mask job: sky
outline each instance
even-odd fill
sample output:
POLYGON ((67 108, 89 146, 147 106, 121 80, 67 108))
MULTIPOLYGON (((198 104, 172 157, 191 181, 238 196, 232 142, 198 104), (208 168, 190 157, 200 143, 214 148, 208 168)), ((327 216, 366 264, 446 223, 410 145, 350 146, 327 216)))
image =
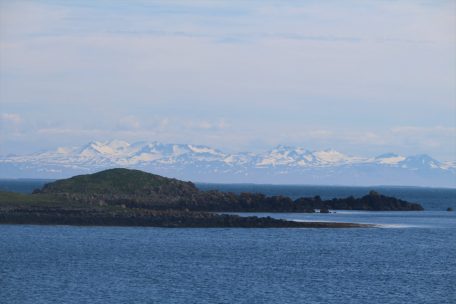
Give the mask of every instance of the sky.
POLYGON ((276 1, 270 0, 232 1, 94 1, 72 0, 16 1, 0 0, 0 156, 11 153, 24 154, 65 146, 76 146, 95 140, 158 141, 166 143, 187 143, 207 145, 229 152, 268 150, 279 144, 302 147, 312 150, 332 148, 352 155, 373 156, 388 152, 410 155, 426 153, 442 161, 456 161, 456 1, 352 1, 276 1))

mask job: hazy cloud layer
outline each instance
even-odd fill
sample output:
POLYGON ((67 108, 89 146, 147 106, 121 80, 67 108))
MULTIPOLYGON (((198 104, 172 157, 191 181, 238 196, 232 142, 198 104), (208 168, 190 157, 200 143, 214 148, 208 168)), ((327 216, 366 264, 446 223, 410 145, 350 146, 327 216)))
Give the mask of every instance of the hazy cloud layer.
POLYGON ((279 143, 303 146, 312 149, 331 147, 356 154, 392 151, 409 154, 428 153, 440 159, 454 159, 456 118, 455 1, 304 1, 130 1, 126 2, 48 1, 0 1, 0 102, 1 122, 0 153, 18 153, 98 139, 157 140, 168 142, 188 142, 211 145, 234 151, 263 149, 279 143))

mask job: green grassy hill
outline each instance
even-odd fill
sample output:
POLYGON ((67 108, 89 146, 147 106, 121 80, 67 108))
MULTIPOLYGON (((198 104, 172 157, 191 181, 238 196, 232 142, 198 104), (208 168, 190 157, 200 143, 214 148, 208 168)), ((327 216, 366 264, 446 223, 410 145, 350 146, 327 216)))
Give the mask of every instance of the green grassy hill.
POLYGON ((63 194, 61 193, 92 195, 90 194, 119 195, 149 195, 153 194, 168 195, 190 195, 198 191, 194 184, 190 182, 186 182, 160 176, 138 170, 134 170, 117 168, 107 170, 92 174, 75 176, 69 179, 59 180, 45 185, 40 192, 42 193, 63 194))

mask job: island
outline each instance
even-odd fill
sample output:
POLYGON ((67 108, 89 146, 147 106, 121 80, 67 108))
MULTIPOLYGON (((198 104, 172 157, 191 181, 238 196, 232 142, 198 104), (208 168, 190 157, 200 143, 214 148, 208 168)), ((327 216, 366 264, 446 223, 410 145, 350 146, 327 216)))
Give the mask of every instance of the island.
POLYGON ((323 200, 319 197, 293 199, 283 196, 268 196, 258 193, 236 193, 216 191, 201 191, 193 183, 165 177, 137 170, 118 168, 56 181, 45 185, 31 194, 24 194, 8 192, 0 192, 0 224, 40 224, 122 226, 181 227, 234 227, 257 228, 340 228, 371 227, 372 225, 348 223, 286 221, 269 217, 241 216, 222 213, 231 212, 309 212, 345 209, 351 210, 392 211, 414 211, 423 210, 421 205, 382 195, 373 191, 361 198, 350 197, 342 199, 323 200))

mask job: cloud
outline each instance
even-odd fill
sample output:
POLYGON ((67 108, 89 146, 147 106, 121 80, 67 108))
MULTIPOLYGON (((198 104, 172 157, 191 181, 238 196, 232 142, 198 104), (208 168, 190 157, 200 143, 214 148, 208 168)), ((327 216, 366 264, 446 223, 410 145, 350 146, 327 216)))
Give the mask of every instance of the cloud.
MULTIPOLYGON (((61 145, 59 141, 119 138, 199 143, 234 149, 256 150, 278 144, 294 144, 314 149, 330 147, 359 154, 356 150, 378 153, 385 149, 405 153, 420 151, 447 158, 456 152, 451 143, 456 138, 453 127, 456 95, 454 1, 423 4, 419 1, 188 1, 138 1, 101 3, 92 1, 68 2, 50 0, 42 2, 20 1, 0 1, 0 96, 2 111, 15 114, 2 114, 2 137, 13 139, 12 130, 21 131, 23 141, 35 144, 61 145)), ((14 144, 2 145, 9 148, 14 144)))
POLYGON ((19 114, 13 113, 3 113, 1 114, 0 115, 0 121, 4 124, 16 126, 22 123, 22 118, 19 114))
POLYGON ((225 119, 222 119, 218 120, 211 120, 213 121, 205 120, 187 120, 184 124, 185 127, 192 129, 199 130, 197 129, 206 130, 219 131, 227 128, 231 125, 224 120, 225 119))
POLYGON ((13 136, 18 138, 22 136, 26 127, 23 120, 22 116, 16 113, 0 113, 0 140, 5 142, 5 138, 13 136))
MULTIPOLYGON (((298 127, 292 124, 284 124, 267 127, 260 125, 243 126, 223 119, 205 120, 190 120, 177 117, 154 117, 144 120, 130 114, 120 119, 125 124, 120 127, 117 123, 110 128, 102 128, 95 126, 89 128, 66 123, 60 125, 34 124, 38 128, 28 130, 21 135, 20 139, 27 142, 27 138, 44 139, 34 143, 34 151, 43 144, 49 145, 52 141, 54 146, 83 144, 91 140, 107 140, 118 139, 130 141, 158 141, 166 143, 180 143, 203 144, 231 152, 252 151, 260 151, 269 149, 280 144, 297 146, 312 150, 316 150, 332 148, 348 154, 369 156, 381 154, 387 152, 395 152, 405 155, 428 154, 442 161, 449 160, 454 161, 456 146, 453 141, 456 136, 456 128, 444 126, 432 126, 428 127, 412 126, 398 126, 390 129, 364 130, 356 130, 349 128, 298 127)), ((14 140, 19 140, 17 136, 9 135, 1 140, 5 143, 14 140)), ((8 119, 16 121, 17 117, 7 115, 8 119)), ((34 141, 28 140, 30 144, 34 141)))
POLYGON ((128 116, 121 117, 118 121, 117 125, 117 129, 120 130, 132 130, 139 129, 141 126, 140 120, 136 117, 132 115, 128 115, 128 116))
POLYGON ((454 161, 456 156, 456 127, 440 126, 431 126, 427 127, 415 126, 400 126, 391 129, 391 136, 393 143, 399 146, 408 146, 424 153, 431 153, 428 151, 439 151, 439 153, 444 155, 445 160, 449 160, 454 161))
POLYGON ((18 104, 18 100, 30 100, 27 95, 43 96, 47 104, 66 102, 105 103, 119 102, 134 94, 133 104, 142 105, 147 102, 163 100, 179 102, 190 96, 207 104, 217 99, 219 103, 242 105, 257 100, 275 104, 292 102, 278 99, 286 93, 294 99, 308 100, 312 97, 328 96, 336 100, 343 96, 347 103, 358 103, 362 100, 377 100, 384 103, 412 103, 415 95, 423 101, 428 96, 444 95, 433 102, 447 104, 452 101, 448 87, 455 79, 451 63, 447 59, 453 42, 449 10, 424 7, 409 1, 398 3, 377 1, 367 5, 349 1, 348 5, 286 2, 282 4, 272 1, 252 4, 236 1, 232 4, 215 4, 201 1, 187 3, 156 1, 153 5, 133 1, 126 13, 123 5, 64 5, 53 1, 37 4, 22 2, 17 6, 6 6, 6 15, 19 16, 21 12, 35 11, 41 18, 7 18, 3 29, 10 34, 0 38, 5 48, 0 54, 3 71, 14 71, 23 77, 21 83, 6 79, 8 101, 18 104), (431 41, 437 45, 404 45, 396 41, 431 41), (227 7, 240 13, 222 14, 227 7), (23 32, 16 33, 16 25, 23 25, 23 32))
POLYGON ((427 127, 411 126, 400 126, 391 129, 392 133, 397 135, 412 136, 423 136, 421 135, 432 136, 436 135, 439 136, 454 136, 456 139, 456 127, 436 126, 427 127))

